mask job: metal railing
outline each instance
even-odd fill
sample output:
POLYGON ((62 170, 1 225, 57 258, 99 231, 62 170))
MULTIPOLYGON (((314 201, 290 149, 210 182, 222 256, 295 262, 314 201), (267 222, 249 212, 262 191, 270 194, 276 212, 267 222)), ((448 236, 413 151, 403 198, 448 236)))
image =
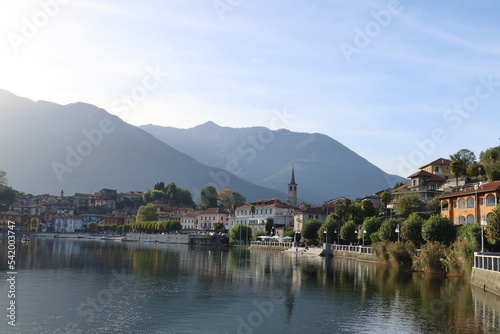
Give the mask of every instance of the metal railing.
POLYGON ((485 253, 475 252, 474 257, 474 267, 476 268, 488 270, 498 272, 500 272, 500 253, 485 253))
POLYGON ((331 245, 333 251, 343 251, 360 253, 367 254, 372 254, 372 248, 369 246, 361 246, 341 245, 331 245))
POLYGON ((287 242, 261 241, 251 241, 251 246, 255 246, 272 247, 286 247, 290 248, 293 247, 293 243, 291 242, 287 242))

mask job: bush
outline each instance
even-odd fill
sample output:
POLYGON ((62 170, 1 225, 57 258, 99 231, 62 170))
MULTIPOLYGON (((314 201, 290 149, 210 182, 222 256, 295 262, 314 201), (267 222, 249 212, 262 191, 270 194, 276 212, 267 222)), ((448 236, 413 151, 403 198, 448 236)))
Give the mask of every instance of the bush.
POLYGON ((446 271, 448 276, 464 276, 472 271, 474 260, 474 252, 478 251, 478 247, 476 243, 465 240, 459 240, 454 243, 451 246, 448 250, 446 255, 445 264, 446 271))
POLYGON ((389 261, 391 265, 396 266, 402 268, 411 268, 413 264, 413 258, 416 253, 415 245, 410 242, 393 242, 387 244, 386 250, 388 254, 389 261))
POLYGON ((382 241, 374 243, 373 242, 372 249, 373 253, 381 260, 385 262, 389 262, 389 255, 387 251, 387 247, 388 243, 387 241, 382 241))
POLYGON ((446 252, 446 246, 440 242, 430 241, 422 246, 419 254, 415 257, 414 262, 414 267, 426 271, 437 272, 435 271, 443 272, 445 268, 446 252))
POLYGON ((423 224, 422 229, 422 236, 425 241, 429 242, 433 241, 440 242, 444 243, 448 245, 456 240, 456 227, 451 220, 445 217, 441 217, 438 213, 437 215, 433 215, 423 224))

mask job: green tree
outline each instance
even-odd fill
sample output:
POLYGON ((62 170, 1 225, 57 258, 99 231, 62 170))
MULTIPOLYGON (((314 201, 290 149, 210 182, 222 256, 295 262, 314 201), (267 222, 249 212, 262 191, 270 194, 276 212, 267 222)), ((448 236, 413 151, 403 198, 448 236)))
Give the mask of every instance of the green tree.
POLYGON ((402 223, 402 219, 392 218, 391 218, 382 222, 381 226, 378 232, 378 236, 380 240, 385 241, 397 241, 398 239, 398 234, 396 231, 398 224, 401 229, 402 223))
POLYGON ((403 223, 401 229, 401 238, 407 241, 412 242, 418 248, 424 241, 422 234, 422 228, 424 221, 418 213, 412 213, 403 223))
POLYGON ((496 245, 500 243, 500 204, 495 208, 493 209, 489 217, 488 222, 485 228, 485 235, 489 243, 493 245, 496 245))
POLYGON ((346 200, 345 202, 341 202, 336 205, 334 210, 334 214, 339 218, 342 223, 345 222, 348 217, 350 213, 351 200, 346 200))
POLYGON ((92 233, 95 233, 97 230, 97 223, 95 222, 89 222, 87 226, 87 230, 92 233))
POLYGON ((206 186, 202 188, 200 195, 200 205, 203 209, 214 208, 212 207, 217 207, 217 200, 218 194, 214 186, 206 186))
POLYGON ((371 217, 377 215, 377 209, 374 205, 373 202, 367 199, 366 199, 362 201, 361 202, 361 206, 360 204, 362 214, 364 218, 369 217, 371 217))
POLYGON ((422 230, 422 236, 424 240, 428 242, 435 241, 444 243, 449 245, 456 240, 457 231, 455 226, 451 220, 438 214, 431 216, 428 220, 423 223, 422 230))
POLYGON ((480 244, 481 244, 481 226, 478 224, 466 224, 468 225, 463 225, 458 227, 458 237, 469 242, 473 245, 478 249, 480 244))
POLYGON ((318 231, 318 237, 325 243, 327 238, 328 243, 332 243, 337 240, 337 235, 335 232, 339 233, 341 226, 341 222, 334 215, 330 214, 325 221, 321 226, 318 231), (325 235, 325 231, 327 232, 325 235))
POLYGON ((267 218, 266 220, 265 227, 266 235, 271 235, 272 229, 274 226, 274 220, 271 218, 267 218))
POLYGON ((103 231, 106 233, 110 230, 111 226, 109 225, 103 225, 103 231))
POLYGON ((421 211, 424 203, 417 194, 407 193, 398 197, 396 205, 396 213, 404 217, 408 217, 413 212, 421 211))
POLYGON ((439 198, 436 197, 428 202, 427 203, 426 205, 429 211, 435 213, 439 213, 441 208, 441 203, 439 199, 439 198))
POLYGON ((10 188, 6 188, 4 189, 0 189, 0 211, 8 211, 9 207, 14 203, 17 196, 17 195, 16 191, 10 188))
POLYGON ((239 242, 243 242, 248 243, 252 238, 252 230, 249 226, 240 224, 236 224, 231 228, 229 232, 230 236, 230 242, 232 243, 239 242))
POLYGON ((366 231, 365 240, 366 242, 366 238, 370 236, 379 230, 381 226, 381 222, 379 218, 377 217, 367 217, 363 222, 363 231, 366 231))
POLYGON ((365 217, 362 210, 362 206, 361 203, 357 202, 358 203, 355 203, 350 206, 350 212, 349 216, 350 220, 352 220, 358 225, 362 224, 363 221, 365 217))
POLYGON ((7 175, 5 171, 1 170, 0 171, 0 186, 7 186, 7 179, 6 175, 7 175))
POLYGON ((358 237, 356 232, 357 230, 357 226, 355 222, 351 220, 349 220, 341 227, 340 232, 340 237, 345 241, 349 243, 355 243, 358 237))
POLYGON ((139 222, 154 221, 158 221, 158 214, 156 206, 152 204, 148 204, 140 207, 137 213, 136 217, 136 221, 139 222))
POLYGON ((217 233, 222 232, 226 232, 224 223, 220 222, 219 222, 215 224, 214 225, 214 231, 219 232, 217 233))
POLYGON ((227 189, 221 189, 218 193, 218 200, 221 206, 227 210, 232 210, 234 206, 238 207, 244 205, 246 201, 246 198, 238 192, 225 188, 227 189))
POLYGON ((454 177, 455 179, 456 177, 456 185, 458 188, 458 178, 461 176, 466 174, 466 168, 467 168, 464 161, 459 159, 457 160, 453 160, 450 164, 451 171, 454 177))
POLYGON ((389 203, 393 200, 393 196, 392 193, 388 191, 384 191, 381 195, 381 202, 384 206, 386 209, 389 203))
POLYGON ((155 184, 154 189, 154 190, 158 190, 164 192, 165 190, 165 183, 163 182, 159 182, 155 184))
POLYGON ((159 190, 147 190, 147 191, 143 193, 143 200, 145 203, 158 202, 162 202, 165 198, 165 196, 163 192, 159 190))
POLYGON ((128 233, 132 230, 132 226, 129 224, 124 224, 123 227, 123 231, 124 233, 128 233))
POLYGON ((321 227, 322 223, 319 220, 315 219, 310 219, 304 223, 301 231, 302 237, 308 240, 317 240, 318 236, 318 231, 321 227))
POLYGON ((118 225, 114 224, 113 223, 110 227, 110 230, 113 232, 117 232, 118 230, 118 225))
POLYGON ((461 175, 466 175, 466 169, 473 164, 476 163, 476 158, 475 153, 468 149, 460 149, 457 153, 450 155, 450 160, 452 161, 456 161, 460 160, 463 162, 464 168, 463 172, 465 173, 461 175))

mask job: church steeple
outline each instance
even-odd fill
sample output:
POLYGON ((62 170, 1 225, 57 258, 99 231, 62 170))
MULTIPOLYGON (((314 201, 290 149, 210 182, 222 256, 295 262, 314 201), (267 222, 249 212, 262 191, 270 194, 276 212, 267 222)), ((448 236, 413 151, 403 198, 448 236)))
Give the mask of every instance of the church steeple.
POLYGON ((294 167, 292 167, 292 171, 291 180, 288 186, 288 199, 287 201, 289 205, 293 206, 297 206, 297 185, 295 181, 294 167))

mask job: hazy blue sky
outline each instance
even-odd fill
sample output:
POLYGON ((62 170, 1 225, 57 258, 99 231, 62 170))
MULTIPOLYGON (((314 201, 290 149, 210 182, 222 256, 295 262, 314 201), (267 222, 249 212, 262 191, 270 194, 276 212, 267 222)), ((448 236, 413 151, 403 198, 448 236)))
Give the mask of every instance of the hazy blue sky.
POLYGON ((0 87, 21 96, 64 104, 81 101, 97 105, 135 125, 152 124, 188 128, 211 120, 223 126, 242 127, 258 125, 274 128, 284 127, 294 131, 324 133, 339 141, 386 171, 407 176, 423 164, 468 147, 478 155, 480 151, 499 143, 500 105, 500 3, 496 1, 407 1, 215 0, 111 1, 50 0, 32 1, 2 0, 0 11, 0 87))

